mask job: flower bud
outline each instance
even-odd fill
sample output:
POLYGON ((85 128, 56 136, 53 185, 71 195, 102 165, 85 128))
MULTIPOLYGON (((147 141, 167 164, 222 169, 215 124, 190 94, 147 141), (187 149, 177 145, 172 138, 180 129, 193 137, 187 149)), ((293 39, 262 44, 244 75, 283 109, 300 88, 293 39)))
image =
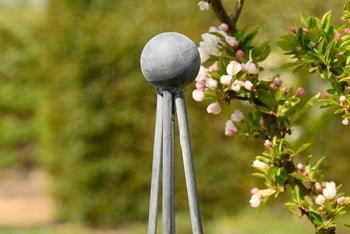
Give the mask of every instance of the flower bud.
POLYGON ((322 191, 322 185, 318 182, 317 181, 314 185, 315 190, 318 192, 322 191))
POLYGON ((209 3, 206 1, 199 1, 197 5, 201 11, 204 11, 209 10, 209 3))
POLYGON ((295 26, 291 26, 290 28, 290 32, 294 34, 296 34, 296 30, 295 26))
POLYGON ((221 23, 218 27, 219 30, 227 32, 229 30, 229 26, 225 23, 221 23))
POLYGON ((255 208, 259 206, 261 203, 263 199, 257 194, 253 194, 251 197, 251 200, 250 198, 249 202, 251 206, 251 207, 255 208))
POLYGON ((350 34, 350 28, 347 28, 343 31, 347 34, 350 34))
POLYGON ((266 139, 264 143, 265 148, 268 150, 271 148, 272 144, 272 142, 268 139, 266 139))
POLYGON ((339 97, 339 101, 340 103, 344 103, 346 101, 346 97, 343 95, 339 97))
POLYGON ((349 125, 349 120, 346 118, 345 117, 342 121, 342 125, 346 126, 349 125))
POLYGON ((221 111, 222 110, 219 102, 215 102, 210 104, 209 104, 207 108, 207 112, 210 113, 214 114, 215 115, 219 114, 221 111))
POLYGON ((307 28, 303 28, 302 31, 306 34, 310 33, 309 32, 309 29, 307 28))
POLYGON ((254 159, 252 166, 257 169, 264 171, 268 170, 269 169, 269 165, 263 162, 258 159, 256 159, 255 161, 254 159))
POLYGON ((236 52, 236 56, 239 58, 243 58, 244 56, 245 55, 243 50, 237 50, 236 52))
POLYGON ((302 163, 298 163, 297 166, 298 169, 302 171, 306 168, 305 167, 302 163))
POLYGON ((343 196, 339 197, 337 200, 337 204, 340 205, 344 205, 345 203, 345 197, 343 196))
POLYGON ((201 80, 199 82, 198 80, 195 84, 197 90, 199 90, 203 91, 205 88, 205 82, 201 80))
POLYGON ((213 90, 217 89, 218 83, 215 79, 211 78, 209 78, 208 80, 207 78, 206 84, 209 89, 213 90))
POLYGON ((194 89, 192 93, 192 97, 195 101, 199 102, 202 102, 205 98, 204 92, 201 90, 195 89, 195 91, 194 89))
POLYGON ((324 196, 320 194, 320 195, 317 196, 315 200, 315 203, 319 205, 323 205, 326 200, 325 196, 324 196))
POLYGON ((255 187, 250 190, 250 194, 254 194, 258 192, 260 190, 256 187, 255 187))
POLYGON ((303 87, 299 87, 296 91, 295 95, 299 97, 303 96, 305 93, 305 91, 303 87))
POLYGON ((232 136, 236 134, 237 133, 237 129, 236 127, 231 120, 229 120, 226 122, 225 131, 225 135, 228 136, 232 136))
POLYGON ((335 36, 335 39, 338 41, 341 39, 342 35, 341 33, 337 32, 335 36))

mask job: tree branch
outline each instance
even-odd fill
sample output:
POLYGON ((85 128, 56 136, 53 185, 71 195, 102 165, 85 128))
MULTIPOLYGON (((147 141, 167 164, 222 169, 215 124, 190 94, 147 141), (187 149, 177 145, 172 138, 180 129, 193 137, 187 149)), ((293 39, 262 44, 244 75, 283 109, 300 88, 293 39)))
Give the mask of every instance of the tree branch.
POLYGON ((222 23, 226 23, 229 27, 229 30, 233 33, 237 31, 237 27, 236 27, 238 19, 240 15, 244 2, 244 0, 237 0, 236 4, 230 16, 227 13, 224 8, 221 0, 211 0, 210 2, 213 10, 216 16, 222 23))

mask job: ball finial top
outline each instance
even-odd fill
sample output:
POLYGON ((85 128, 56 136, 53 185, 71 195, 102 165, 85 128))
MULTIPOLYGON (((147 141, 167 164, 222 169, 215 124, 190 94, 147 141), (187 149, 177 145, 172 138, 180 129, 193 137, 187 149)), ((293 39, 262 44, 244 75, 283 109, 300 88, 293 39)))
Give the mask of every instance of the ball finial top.
POLYGON ((158 88, 170 88, 172 89, 185 87, 186 85, 194 80, 200 68, 200 58, 198 50, 195 44, 187 37, 182 34, 174 32, 165 32, 157 35, 150 39, 143 49, 141 56, 141 70, 147 81, 148 81, 154 86, 158 88))

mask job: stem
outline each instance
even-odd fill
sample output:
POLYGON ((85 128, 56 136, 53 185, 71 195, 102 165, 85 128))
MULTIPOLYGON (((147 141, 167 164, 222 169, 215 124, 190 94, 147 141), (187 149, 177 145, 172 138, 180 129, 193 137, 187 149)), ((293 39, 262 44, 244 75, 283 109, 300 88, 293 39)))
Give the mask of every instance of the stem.
POLYGON ((316 232, 316 234, 335 234, 336 233, 336 229, 335 228, 332 228, 328 229, 322 229, 316 232))
POLYGON ((237 0, 236 4, 230 16, 227 13, 224 8, 221 0, 211 0, 211 5, 216 16, 219 20, 220 21, 227 24, 228 25, 231 32, 234 33, 237 31, 237 27, 236 27, 238 19, 240 15, 242 8, 243 8, 244 0, 237 0))

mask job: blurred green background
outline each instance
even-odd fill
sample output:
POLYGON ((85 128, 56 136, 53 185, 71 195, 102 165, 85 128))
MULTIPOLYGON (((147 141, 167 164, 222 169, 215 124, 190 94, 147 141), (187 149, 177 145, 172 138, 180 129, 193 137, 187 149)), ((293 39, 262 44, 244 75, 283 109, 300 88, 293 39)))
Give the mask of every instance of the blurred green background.
MULTIPOLYGON (((0 6, 0 167, 3 171, 12 168, 19 170, 45 170, 53 183, 52 195, 55 199, 57 220, 84 224, 98 228, 129 227, 129 233, 144 233, 146 229, 152 156, 155 103, 155 92, 142 76, 139 65, 139 57, 145 43, 155 34, 166 31, 176 31, 185 34, 198 44, 202 33, 206 32, 210 25, 219 25, 212 12, 199 12, 196 0, 178 1, 160 0, 1 0, 0 6)), ((207 233, 280 233, 284 225, 295 234, 299 225, 310 232, 310 225, 300 221, 292 222, 286 211, 272 205, 272 211, 267 207, 260 213, 249 208, 249 188, 261 183, 251 176, 250 163, 263 148, 252 140, 224 137, 223 132, 224 124, 230 113, 226 111, 220 118, 206 114, 204 103, 195 103, 191 98, 192 85, 186 90, 187 104, 201 209, 207 233), (257 232, 254 226, 268 230, 271 225, 280 232, 257 232)), ((333 22, 338 25, 344 1, 298 0, 270 0, 260 1, 246 0, 239 23, 239 27, 260 27, 256 42, 271 41, 272 55, 264 64, 266 77, 279 72, 286 83, 307 86, 310 96, 325 84, 303 72, 294 73, 279 70, 280 65, 288 60, 274 44, 280 36, 289 32, 289 26, 299 20, 299 11, 321 17, 324 12, 332 10, 334 14, 333 22)), ((343 184, 344 192, 350 192, 349 157, 350 150, 347 146, 350 139, 349 130, 340 124, 340 120, 331 115, 332 111, 315 109, 295 128, 296 142, 312 141, 313 145, 308 152, 316 158, 327 156, 324 167, 330 179, 343 184)), ((181 233, 190 233, 186 195, 181 157, 178 153, 176 198, 181 233)), ((232 1, 225 1, 230 10, 232 1)), ((41 233, 40 229, 35 229, 32 233, 41 233)), ((68 231, 64 233, 79 233, 79 231, 68 231)), ((278 201, 272 204, 280 205, 278 201)))

